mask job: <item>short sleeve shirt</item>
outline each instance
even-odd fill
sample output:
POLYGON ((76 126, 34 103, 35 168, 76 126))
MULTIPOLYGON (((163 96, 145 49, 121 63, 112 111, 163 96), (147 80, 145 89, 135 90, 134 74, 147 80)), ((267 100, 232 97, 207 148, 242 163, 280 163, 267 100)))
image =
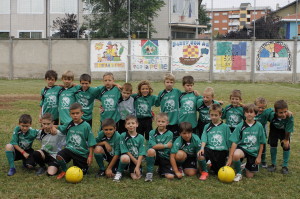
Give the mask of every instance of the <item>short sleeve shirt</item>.
POLYGON ((244 118, 243 107, 234 107, 231 105, 229 105, 224 108, 226 109, 223 109, 222 118, 226 120, 226 124, 231 128, 236 128, 236 126, 246 118, 244 118))
POLYGON ((192 135, 190 142, 185 142, 187 141, 183 140, 181 136, 180 136, 175 140, 171 149, 171 154, 175 154, 180 150, 184 150, 182 151, 186 152, 189 157, 197 157, 197 152, 200 150, 201 146, 201 141, 199 137, 197 135, 193 134, 192 135))
POLYGON ((137 134, 137 135, 132 137, 129 133, 125 132, 121 134, 120 141, 120 148, 121 154, 128 153, 128 152, 132 154, 136 159, 140 156, 145 156, 146 154, 144 143, 144 138, 141 134, 137 134))
POLYGON ((105 133, 103 131, 99 131, 101 132, 98 132, 98 136, 96 137, 96 141, 97 143, 106 141, 112 148, 112 151, 108 153, 112 156, 117 155, 119 156, 120 154, 120 134, 116 131, 111 138, 106 137, 105 133))
POLYGON ((61 87, 59 86, 54 86, 49 88, 47 87, 43 88, 41 91, 41 97, 40 106, 42 109, 42 114, 49 113, 51 113, 53 120, 57 120, 59 118, 58 109, 58 94, 61 89, 61 87))
MULTIPOLYGON (((156 130, 151 130, 149 134, 149 138, 148 147, 151 148, 156 145, 159 144, 167 144, 173 140, 173 134, 171 131, 167 130, 166 132, 162 133, 158 132, 157 128, 156 130)), ((169 159, 170 153, 171 148, 166 148, 164 149, 156 150, 159 156, 164 158, 169 159)))
POLYGON ((35 140, 37 135, 39 131, 35 129, 29 128, 29 130, 25 133, 22 132, 19 126, 17 126, 16 128, 15 126, 10 144, 14 145, 18 145, 21 148, 25 150, 32 148, 33 141, 35 140))
POLYGON ((137 118, 141 118, 152 117, 152 112, 151 114, 152 108, 153 105, 154 107, 157 97, 158 96, 152 95, 144 96, 140 96, 136 94, 133 94, 132 96, 134 99, 134 104, 137 118))

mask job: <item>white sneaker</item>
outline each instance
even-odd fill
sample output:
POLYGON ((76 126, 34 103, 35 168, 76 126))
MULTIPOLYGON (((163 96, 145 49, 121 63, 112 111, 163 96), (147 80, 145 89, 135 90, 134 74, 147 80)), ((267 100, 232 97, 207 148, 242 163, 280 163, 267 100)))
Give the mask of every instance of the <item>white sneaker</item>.
POLYGON ((145 182, 152 182, 153 177, 153 173, 147 173, 145 178, 145 182))
POLYGON ((246 163, 242 163, 244 164, 241 164, 241 170, 245 169, 246 163))
POLYGON ((236 175, 234 179, 235 182, 238 182, 242 180, 242 174, 238 174, 240 173, 236 174, 236 175))
POLYGON ((120 182, 121 177, 122 179, 122 173, 118 172, 117 172, 113 180, 115 182, 120 182))

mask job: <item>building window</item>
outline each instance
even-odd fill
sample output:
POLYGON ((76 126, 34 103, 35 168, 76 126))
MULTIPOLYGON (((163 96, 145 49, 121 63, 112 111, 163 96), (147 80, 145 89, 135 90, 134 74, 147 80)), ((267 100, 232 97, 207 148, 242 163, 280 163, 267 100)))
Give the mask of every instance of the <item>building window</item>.
POLYGON ((240 18, 246 18, 246 14, 240 14, 240 18))
POLYGON ((241 21, 240 24, 241 26, 245 26, 246 25, 246 21, 241 21))
POLYGON ((226 12, 222 13, 222 15, 229 15, 227 14, 229 13, 226 12))
POLYGON ((219 13, 214 13, 214 16, 219 16, 219 13))
POLYGON ((1 0, 0 3, 0 14, 10 14, 10 0, 1 0))
POLYGON ((23 14, 43 14, 44 12, 44 1, 42 0, 18 0, 17 5, 17 12, 23 14))
POLYGON ((215 20, 214 23, 219 23, 219 20, 215 20))
POLYGON ((219 30, 219 28, 214 28, 214 30, 219 30))
POLYGON ((42 32, 35 32, 25 31, 21 31, 23 32, 19 32, 19 38, 42 38, 42 32))
POLYGON ((252 14, 255 15, 253 14, 257 15, 257 12, 253 12, 252 14))
POLYGON ((264 11, 260 11, 262 12, 260 13, 264 15, 266 13, 264 11))
POLYGON ((68 13, 71 14, 77 14, 78 10, 78 0, 51 0, 50 3, 50 11, 51 13, 62 14, 68 13))
POLYGON ((223 27, 222 30, 227 30, 227 27, 223 27))
POLYGON ((2 31, 4 32, 0 32, 0 38, 9 38, 9 32, 8 32, 2 31))
POLYGON ((222 20, 222 23, 227 23, 227 20, 222 20))

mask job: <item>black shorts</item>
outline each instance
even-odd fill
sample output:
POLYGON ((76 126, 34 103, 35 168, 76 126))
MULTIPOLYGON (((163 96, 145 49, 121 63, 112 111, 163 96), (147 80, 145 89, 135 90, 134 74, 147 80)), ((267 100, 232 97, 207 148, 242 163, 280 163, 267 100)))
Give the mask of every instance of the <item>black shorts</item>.
MULTIPOLYGON (((130 163, 127 168, 127 170, 128 168, 130 173, 134 173, 134 169, 135 171, 136 164, 134 164, 131 160, 130 163)), ((142 163, 140 166, 140 171, 142 175, 142 163)))
POLYGON ((116 129, 120 134, 124 132, 127 132, 127 129, 125 127, 125 120, 119 120, 116 125, 117 129, 116 129))
POLYGON ((138 123, 139 123, 138 125, 137 132, 142 135, 143 135, 146 140, 149 140, 149 133, 152 129, 152 117, 147 117, 145 118, 138 118, 138 123))
POLYGON ((42 150, 45 156, 44 162, 49 166, 54 166, 58 168, 59 168, 59 165, 56 159, 52 157, 49 153, 43 150, 42 150))
POLYGON ((245 168, 249 171, 255 173, 253 172, 258 172, 259 170, 259 165, 255 164, 255 161, 257 157, 255 157, 251 155, 248 154, 243 148, 239 147, 236 148, 242 150, 245 156, 244 158, 248 159, 247 160, 245 168))
MULTIPOLYGON (((113 157, 106 149, 104 145, 103 148, 104 152, 105 151, 104 158, 110 165, 111 160, 112 162, 113 157)), ((112 169, 112 172, 115 173, 117 172, 117 170, 119 163, 119 159, 118 159, 112 169)))
POLYGON ((31 166, 35 166, 36 164, 34 160, 33 154, 34 150, 31 148, 23 151, 25 151, 25 152, 29 154, 29 157, 26 159, 18 150, 14 150, 14 160, 16 161, 21 160, 23 161, 23 165, 25 166, 29 165, 31 166))
POLYGON ((188 156, 184 162, 182 164, 182 168, 185 169, 197 169, 197 157, 192 157, 188 156))
MULTIPOLYGON (((275 128, 275 127, 271 122, 270 127, 270 131, 268 139, 268 144, 270 144, 270 147, 277 147, 278 145, 278 140, 280 140, 280 142, 285 139, 285 130, 283 129, 279 129, 275 128)), ((288 149, 284 149, 285 151, 289 151, 290 150, 290 146, 288 149)), ((283 143, 281 143, 282 148, 283 147, 283 143)))
POLYGON ((155 161, 155 165, 157 165, 159 169, 159 173, 161 176, 165 176, 167 174, 173 174, 174 176, 174 172, 173 172, 171 164, 169 159, 162 157, 161 157, 158 155, 157 154, 155 161))
POLYGON ((201 135, 202 136, 205 125, 209 123, 202 122, 200 119, 198 120, 197 129, 199 138, 201 139, 201 135))
POLYGON ((213 150, 207 147, 205 147, 204 150, 204 158, 205 156, 206 160, 210 160, 212 165, 211 169, 213 170, 215 174, 217 174, 220 168, 224 166, 225 166, 227 160, 228 152, 227 150, 220 151, 216 150, 213 150))
POLYGON ((173 134, 173 140, 175 140, 178 136, 179 138, 179 128, 178 124, 174 124, 176 125, 167 125, 167 130, 170 130, 173 134))
POLYGON ((57 156, 61 156, 64 160, 67 163, 73 160, 73 165, 76 166, 77 166, 82 169, 83 173, 86 174, 88 169, 87 158, 84 157, 74 153, 68 149, 64 149, 58 152, 57 156))

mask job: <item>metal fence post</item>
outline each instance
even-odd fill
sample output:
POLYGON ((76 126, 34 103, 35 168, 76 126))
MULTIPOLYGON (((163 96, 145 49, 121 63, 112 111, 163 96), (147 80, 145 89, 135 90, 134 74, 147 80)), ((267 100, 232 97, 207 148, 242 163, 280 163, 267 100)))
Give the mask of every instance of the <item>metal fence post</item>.
POLYGON ((253 83, 255 82, 255 65, 256 67, 255 60, 255 37, 252 37, 251 46, 251 71, 250 78, 250 82, 253 83))
POLYGON ((170 73, 174 73, 173 72, 172 68, 173 70, 172 65, 172 40, 169 36, 169 53, 168 63, 169 65, 168 70, 170 73))
POLYGON ((51 36, 48 36, 48 70, 52 70, 52 43, 51 36))
POLYGON ((297 43, 298 45, 298 39, 296 36, 294 40, 294 44, 293 51, 294 49, 293 56, 293 68, 292 79, 292 83, 297 83, 297 49, 298 51, 297 47, 298 49, 297 43))
POLYGON ((209 80, 210 82, 214 81, 213 72, 213 61, 214 63, 213 59, 214 55, 213 57, 214 45, 212 37, 210 40, 210 61, 209 76, 209 80))
POLYGON ((9 63, 10 67, 9 74, 9 78, 11 81, 14 77, 14 73, 13 58, 13 40, 11 36, 10 39, 10 47, 9 51, 10 49, 9 56, 9 63))

